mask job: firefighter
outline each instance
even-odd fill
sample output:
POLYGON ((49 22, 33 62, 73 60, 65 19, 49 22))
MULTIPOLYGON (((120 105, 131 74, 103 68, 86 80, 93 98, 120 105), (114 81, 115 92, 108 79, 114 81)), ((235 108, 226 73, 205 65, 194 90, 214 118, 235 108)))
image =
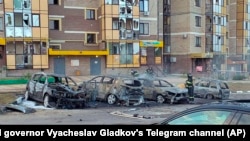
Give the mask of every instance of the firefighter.
POLYGON ((185 86, 188 90, 189 98, 189 102, 192 103, 194 102, 194 91, 193 93, 194 89, 193 82, 193 78, 191 74, 192 73, 188 73, 187 75, 187 79, 185 83, 185 86))

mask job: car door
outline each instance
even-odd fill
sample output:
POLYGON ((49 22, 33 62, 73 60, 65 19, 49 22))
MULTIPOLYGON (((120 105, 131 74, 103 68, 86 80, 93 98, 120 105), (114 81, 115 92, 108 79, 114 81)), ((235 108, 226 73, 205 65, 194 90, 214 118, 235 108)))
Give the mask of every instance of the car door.
POLYGON ((38 83, 39 79, 41 76, 41 74, 34 74, 30 80, 29 81, 27 85, 28 85, 27 88, 28 86, 29 96, 29 97, 34 98, 35 98, 35 95, 36 83, 38 83))
POLYGON ((105 76, 97 76, 91 79, 92 80, 87 81, 86 88, 87 89, 90 91, 96 91, 96 95, 97 93, 96 98, 100 99, 98 98, 103 98, 104 96, 103 97, 102 86, 102 81, 104 77, 105 76))
POLYGON ((114 86, 115 88, 114 84, 114 80, 115 81, 113 77, 104 76, 102 80, 102 82, 99 86, 100 92, 101 90, 102 98, 105 98, 107 94, 110 94, 113 88, 114 86))
POLYGON ((205 96, 209 91, 210 87, 209 89, 209 81, 207 80, 202 80, 198 82, 197 82, 194 87, 194 94, 197 96, 201 97, 205 97, 205 96))
POLYGON ((219 98, 224 99, 228 99, 230 95, 230 90, 226 82, 221 81, 220 83, 219 81, 219 89, 220 87, 219 92, 219 98))
POLYGON ((219 96, 220 90, 220 86, 218 82, 216 81, 211 81, 209 84, 209 93, 207 94, 211 94, 215 97, 218 98, 219 96))
POLYGON ((36 83, 35 88, 35 93, 34 94, 35 98, 39 101, 43 101, 43 96, 46 91, 47 86, 48 82, 47 84, 47 79, 46 75, 41 75, 41 77, 40 77, 38 82, 36 83))
POLYGON ((143 86, 143 91, 142 89, 144 96, 144 98, 147 99, 153 99, 153 95, 154 89, 153 81, 151 80, 146 79, 142 79, 140 80, 143 86))

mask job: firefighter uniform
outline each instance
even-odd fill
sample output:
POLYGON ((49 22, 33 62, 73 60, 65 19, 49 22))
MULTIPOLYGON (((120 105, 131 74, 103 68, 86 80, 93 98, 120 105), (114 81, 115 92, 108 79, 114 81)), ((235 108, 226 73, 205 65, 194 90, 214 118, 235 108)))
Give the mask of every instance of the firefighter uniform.
POLYGON ((191 74, 188 74, 187 76, 188 78, 185 83, 185 86, 188 90, 189 97, 189 101, 192 103, 194 100, 194 94, 193 90, 194 92, 193 79, 191 74))

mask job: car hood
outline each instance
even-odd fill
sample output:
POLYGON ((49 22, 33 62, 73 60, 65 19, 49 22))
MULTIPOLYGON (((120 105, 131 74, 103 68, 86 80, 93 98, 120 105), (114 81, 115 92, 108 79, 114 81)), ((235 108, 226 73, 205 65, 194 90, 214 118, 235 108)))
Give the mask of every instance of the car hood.
POLYGON ((165 91, 173 93, 187 93, 188 91, 188 90, 184 88, 174 87, 166 87, 161 89, 164 91, 165 91))

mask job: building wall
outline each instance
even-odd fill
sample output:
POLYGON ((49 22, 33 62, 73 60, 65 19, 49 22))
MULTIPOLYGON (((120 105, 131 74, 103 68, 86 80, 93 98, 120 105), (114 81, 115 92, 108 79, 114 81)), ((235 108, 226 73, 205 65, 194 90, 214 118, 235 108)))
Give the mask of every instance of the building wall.
MULTIPOLYGON (((49 5, 49 11, 50 19, 57 18, 61 19, 61 31, 50 30, 50 37, 51 41, 50 44, 60 44, 62 50, 77 51, 100 50, 99 40, 100 40, 99 36, 100 32, 100 25, 98 17, 98 9, 100 5, 100 0, 86 0, 82 1, 76 0, 65 0, 61 2, 61 6, 55 5, 49 5), (97 44, 86 44, 86 33, 97 33, 97 44), (96 10, 95 20, 86 20, 86 9, 92 9, 96 10)), ((75 75, 75 70, 79 70, 81 75, 90 75, 89 69, 90 65, 90 56, 81 55, 71 56, 65 55, 65 69, 66 67, 65 73, 68 75, 75 75), (71 60, 75 59, 79 60, 80 65, 76 67, 71 67, 71 60)), ((53 58, 58 56, 50 56, 50 68, 49 70, 53 72, 54 68, 53 63, 53 58)), ((102 64, 105 64, 105 57, 101 56, 102 60, 102 64)), ((103 71, 105 66, 106 65, 102 65, 103 71)))

